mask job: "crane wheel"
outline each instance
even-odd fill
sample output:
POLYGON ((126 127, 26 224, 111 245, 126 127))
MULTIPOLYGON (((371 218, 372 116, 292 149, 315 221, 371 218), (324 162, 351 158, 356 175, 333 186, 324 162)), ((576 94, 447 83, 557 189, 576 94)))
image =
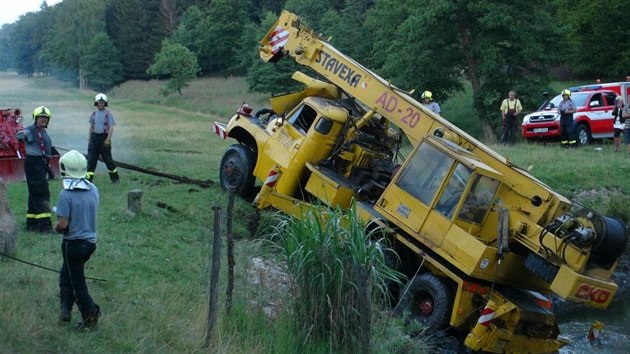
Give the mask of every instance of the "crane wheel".
POLYGON ((256 162, 256 158, 253 152, 249 148, 244 145, 238 144, 234 144, 226 150, 220 162, 220 169, 219 174, 220 183, 224 190, 229 190, 229 188, 234 188, 234 193, 244 198, 250 198, 254 191, 255 178, 253 173, 256 162))
POLYGON ((439 329, 446 327, 450 319, 453 300, 452 290, 445 281, 434 275, 429 273, 425 273, 414 277, 408 284, 402 292, 402 296, 395 312, 399 315, 406 315, 410 320, 414 320, 434 328, 439 329))

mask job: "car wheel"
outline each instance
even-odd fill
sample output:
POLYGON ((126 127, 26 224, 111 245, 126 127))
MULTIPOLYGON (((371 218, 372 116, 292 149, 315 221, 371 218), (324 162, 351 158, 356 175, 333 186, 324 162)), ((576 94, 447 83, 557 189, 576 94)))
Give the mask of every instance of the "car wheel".
POLYGON ((236 144, 229 147, 225 152, 220 163, 220 174, 219 176, 221 185, 226 191, 233 187, 235 194, 245 198, 250 197, 254 190, 255 178, 253 175, 256 159, 254 153, 244 145, 236 144))
POLYGON ((416 276, 412 279, 402 293, 402 297, 397 307, 397 314, 408 313, 411 319, 416 320, 426 325, 438 329, 446 327, 449 323, 453 300, 452 291, 443 280, 432 274, 427 273, 416 276))
POLYGON ((588 128, 589 127, 584 124, 579 124, 576 129, 577 144, 581 145, 585 145, 589 144, 591 139, 590 137, 590 133, 588 128))

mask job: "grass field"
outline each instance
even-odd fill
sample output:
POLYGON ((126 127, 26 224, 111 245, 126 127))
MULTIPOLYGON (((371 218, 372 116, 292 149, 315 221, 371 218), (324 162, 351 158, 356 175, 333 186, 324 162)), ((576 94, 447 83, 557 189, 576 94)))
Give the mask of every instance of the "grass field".
MULTIPOLYGON (((108 282, 88 282, 89 290, 104 312, 97 331, 77 334, 69 326, 58 322, 57 274, 1 258, 0 267, 0 353, 329 353, 328 343, 314 343, 305 339, 308 335, 294 332, 282 316, 273 322, 265 317, 259 304, 265 301, 267 289, 251 283, 246 272, 252 258, 261 255, 260 243, 249 235, 245 221, 255 210, 246 202, 237 198, 235 209, 236 266, 235 308, 230 317, 221 312, 216 339, 209 348, 203 348, 208 298, 209 248, 214 206, 225 208, 227 197, 217 185, 206 189, 129 171, 121 171, 121 185, 110 185, 106 172, 101 165, 95 179, 101 193, 98 247, 86 270, 88 276, 103 278, 108 282), (143 189, 143 212, 133 217, 126 215, 127 192, 133 189, 143 189), (158 207, 159 202, 168 205, 169 209, 158 207)), ((211 130, 213 121, 225 122, 244 100, 256 108, 264 106, 264 97, 247 92, 245 81, 239 78, 208 78, 196 81, 180 96, 160 97, 158 82, 130 82, 109 92, 109 107, 115 115, 117 124, 112 144, 114 159, 190 178, 218 180, 217 171, 222 152, 232 142, 220 140, 211 130)), ((630 192, 630 160, 625 153, 614 154, 609 144, 599 151, 592 146, 576 150, 564 150, 555 144, 543 145, 518 144, 510 147, 491 146, 559 192, 597 209, 616 212, 627 220, 627 196, 630 192)), ((22 107, 25 112, 25 124, 31 124, 30 112, 38 105, 48 105, 53 115, 49 130, 54 146, 87 152, 88 122, 95 92, 78 90, 49 78, 22 79, 13 74, 0 73, 0 107, 22 107)), ((8 184, 11 209, 19 224, 17 257, 54 269, 61 267, 60 236, 23 233, 27 193, 24 181, 8 184)), ((382 319, 374 329, 374 352, 419 352, 423 347, 403 335, 384 314, 378 314, 382 319)), ((50 183, 53 204, 61 187, 58 179, 50 183)), ((219 299, 223 302, 225 282, 222 278, 219 299)), ((75 308, 73 326, 79 316, 75 308)))

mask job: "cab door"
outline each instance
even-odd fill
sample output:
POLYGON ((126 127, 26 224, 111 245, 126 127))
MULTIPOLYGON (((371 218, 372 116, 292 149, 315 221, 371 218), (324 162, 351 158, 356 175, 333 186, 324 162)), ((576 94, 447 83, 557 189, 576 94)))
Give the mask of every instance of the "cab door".
POLYGON ((588 104, 591 134, 595 138, 600 138, 608 135, 612 136, 613 130, 613 120, 612 113, 615 95, 611 92, 597 92, 592 95, 588 104))
POLYGON ((436 224, 439 230, 426 233, 422 231, 423 225, 432 212, 432 208, 436 205, 441 191, 454 166, 455 160, 444 152, 438 149, 427 141, 423 141, 417 148, 413 154, 402 167, 401 171, 393 182, 388 187, 375 205, 375 209, 381 213, 390 215, 392 221, 412 235, 422 235, 422 239, 427 239, 439 246, 450 222, 447 218, 441 217, 443 223, 436 224))

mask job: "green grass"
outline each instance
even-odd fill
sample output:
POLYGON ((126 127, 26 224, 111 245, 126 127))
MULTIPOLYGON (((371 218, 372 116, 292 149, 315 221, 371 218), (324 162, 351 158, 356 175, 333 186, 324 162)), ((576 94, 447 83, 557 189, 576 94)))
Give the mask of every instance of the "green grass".
MULTIPOLYGON (((235 306, 231 315, 220 312, 217 336, 210 349, 202 348, 205 334, 210 243, 214 206, 226 207, 227 195, 215 185, 206 189, 121 169, 121 185, 110 185, 104 166, 100 163, 95 180, 101 193, 98 230, 100 242, 85 271, 88 276, 103 278, 108 282, 88 282, 89 289, 104 311, 97 331, 89 333, 74 333, 71 326, 58 323, 58 274, 1 258, 0 264, 0 353, 202 353, 329 353, 327 341, 316 341, 287 325, 293 318, 284 312, 274 321, 263 315, 261 304, 269 290, 261 285, 251 285, 247 272, 252 258, 263 254, 259 241, 250 238, 245 222, 255 211, 247 202, 237 198, 234 213, 236 242, 235 306), (127 192, 133 189, 143 189, 143 212, 133 217, 126 216, 127 192), (172 212, 157 206, 159 202, 172 206, 172 212)), ((116 160, 191 178, 217 180, 218 164, 223 152, 232 142, 220 140, 211 130, 213 121, 226 122, 243 100, 252 104, 255 110, 264 105, 264 98, 249 92, 242 78, 196 80, 181 96, 163 97, 157 95, 159 82, 130 82, 109 92, 110 108, 115 115, 117 124, 113 141, 113 155, 116 160)), ((615 209, 622 215, 629 215, 630 160, 625 153, 614 154, 609 144, 597 152, 593 146, 573 151, 563 150, 557 145, 518 144, 512 147, 490 146, 518 165, 531 168, 531 173, 554 189, 570 198, 578 197, 583 190, 605 191, 614 188, 620 196, 585 199, 582 203, 603 210, 615 209)), ((30 112, 41 103, 50 107, 53 114, 49 132, 55 146, 87 152, 88 116, 93 108, 94 92, 78 90, 51 78, 22 79, 13 74, 0 73, 0 106, 24 108, 26 124, 32 123, 30 112)), ((25 182, 8 183, 10 207, 19 224, 17 257, 54 269, 61 266, 60 237, 24 233, 27 191, 25 182)), ((373 327, 374 353, 419 352, 427 349, 403 334, 404 325, 382 313, 373 327)), ((58 180, 51 182, 51 201, 55 203, 61 186, 58 180)), ((223 303, 226 281, 221 277, 219 299, 223 303)), ((459 116, 466 116, 466 104, 461 102, 459 116)), ((75 308, 73 325, 79 316, 75 308)), ((222 275, 227 267, 222 263, 222 275)))

